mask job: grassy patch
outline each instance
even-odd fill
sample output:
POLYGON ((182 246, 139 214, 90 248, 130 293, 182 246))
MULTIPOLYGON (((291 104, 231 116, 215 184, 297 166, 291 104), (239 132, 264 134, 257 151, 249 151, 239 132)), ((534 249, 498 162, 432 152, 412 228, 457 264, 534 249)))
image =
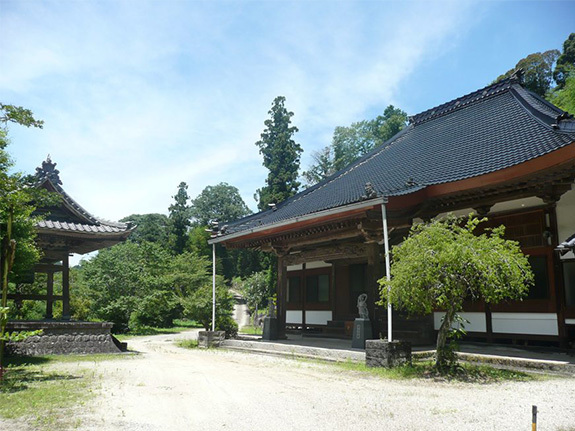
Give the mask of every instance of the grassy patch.
POLYGON ((34 429, 43 430, 59 429, 74 425, 73 415, 67 414, 73 407, 83 404, 88 398, 90 393, 88 389, 92 381, 93 376, 80 372, 73 374, 62 372, 43 371, 41 366, 27 364, 8 367, 4 380, 0 385, 0 417, 11 419, 23 419, 32 424, 34 429))
POLYGON ((176 345, 183 348, 194 349, 198 347, 198 340, 192 339, 187 339, 185 340, 181 340, 176 342, 176 345))
POLYGON ((261 335, 263 331, 263 329, 259 326, 253 326, 247 325, 249 326, 244 326, 240 329, 239 333, 242 334, 257 335, 261 335))
POLYGON ((95 355, 79 355, 59 356, 55 355, 36 357, 8 357, 5 378, 0 384, 0 418, 12 419, 25 421, 36 430, 46 430, 76 428, 80 425, 72 413, 75 408, 84 404, 92 395, 92 390, 94 371, 78 369, 72 372, 68 371, 57 371, 46 369, 46 365, 54 364, 60 362, 94 362, 131 357, 131 355, 93 354, 95 355))
POLYGON ((440 374, 433 368, 433 362, 429 361, 415 362, 411 365, 406 365, 388 369, 386 368, 374 368, 368 367, 363 363, 356 363, 349 361, 334 364, 340 368, 349 371, 364 373, 390 379, 431 379, 437 381, 448 381, 476 383, 492 383, 506 381, 531 381, 541 379, 541 376, 518 371, 494 368, 487 365, 478 365, 461 363, 457 369, 447 374, 440 374))

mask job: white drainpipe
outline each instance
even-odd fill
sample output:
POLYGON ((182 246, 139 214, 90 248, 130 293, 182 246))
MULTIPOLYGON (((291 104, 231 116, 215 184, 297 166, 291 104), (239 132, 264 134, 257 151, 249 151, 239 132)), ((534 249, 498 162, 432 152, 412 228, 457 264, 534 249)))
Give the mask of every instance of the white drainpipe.
MULTIPOLYGON (((385 255, 386 277, 388 281, 391 279, 390 272, 390 262, 389 243, 388 230, 386 208, 387 198, 384 196, 381 206, 383 226, 384 247, 385 255)), ((387 338, 390 343, 392 340, 392 306, 390 301, 388 304, 388 333, 387 338)), ((389 293, 389 287, 388 290, 389 293)))

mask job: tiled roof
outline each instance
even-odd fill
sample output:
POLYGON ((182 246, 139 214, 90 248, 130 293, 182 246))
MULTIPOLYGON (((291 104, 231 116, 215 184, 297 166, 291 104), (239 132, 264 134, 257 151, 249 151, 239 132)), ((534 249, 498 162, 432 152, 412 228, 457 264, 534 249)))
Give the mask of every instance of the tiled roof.
POLYGON ((37 228, 47 229, 51 229, 63 231, 79 232, 92 233, 116 233, 125 232, 126 228, 123 229, 121 228, 103 224, 90 224, 72 223, 48 220, 42 220, 37 223, 37 228))
POLYGON ((352 164, 312 187, 276 205, 276 209, 255 214, 229 224, 224 235, 236 233, 359 202, 365 199, 365 185, 370 182, 378 195, 391 197, 409 194, 431 185, 456 181, 478 176, 513 166, 541 156, 575 142, 575 122, 569 118, 557 121, 564 112, 523 88, 515 78, 510 78, 411 117, 409 126, 379 147, 352 164))
POLYGON ((36 169, 37 187, 45 187, 58 193, 62 200, 60 206, 68 210, 68 214, 73 214, 65 220, 52 218, 50 216, 50 209, 47 209, 48 215, 42 220, 37 223, 37 228, 59 231, 90 233, 101 234, 118 234, 129 231, 133 228, 126 223, 114 222, 103 220, 91 214, 76 202, 72 197, 67 194, 61 186, 62 183, 59 177, 59 171, 55 169, 56 163, 51 162, 50 155, 42 164, 42 166, 36 169))

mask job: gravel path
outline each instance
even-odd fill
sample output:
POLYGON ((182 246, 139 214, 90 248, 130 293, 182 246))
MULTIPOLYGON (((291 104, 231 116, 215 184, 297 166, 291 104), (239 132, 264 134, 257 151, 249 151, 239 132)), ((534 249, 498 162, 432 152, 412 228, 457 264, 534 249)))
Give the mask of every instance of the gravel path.
MULTIPOLYGON (((477 384, 445 383, 419 380, 409 381, 392 381, 341 370, 332 366, 286 359, 218 350, 184 350, 173 345, 174 336, 137 338, 130 343, 130 347, 143 353, 140 357, 130 360, 102 362, 97 365, 102 378, 98 396, 91 413, 82 418, 82 430, 160 430, 164 431, 195 430, 429 430, 447 429, 470 430, 526 430, 531 428, 531 404, 539 407, 539 430, 575 430, 575 379, 558 378, 529 383, 477 384)), ((189 337, 195 334, 188 333, 179 336, 189 337)))
POLYGON ((425 380, 393 381, 340 369, 331 365, 221 350, 189 350, 176 347, 173 343, 175 338, 196 337, 195 331, 182 334, 139 338, 129 341, 130 348, 143 353, 133 358, 92 363, 59 363, 58 367, 74 370, 96 366, 96 397, 80 410, 81 425, 75 429, 90 431, 120 430, 125 431, 278 430, 350 431, 383 430, 531 430, 531 405, 539 407, 538 430, 575 431, 575 379, 558 378, 526 383, 518 382, 487 385, 437 382, 425 380))

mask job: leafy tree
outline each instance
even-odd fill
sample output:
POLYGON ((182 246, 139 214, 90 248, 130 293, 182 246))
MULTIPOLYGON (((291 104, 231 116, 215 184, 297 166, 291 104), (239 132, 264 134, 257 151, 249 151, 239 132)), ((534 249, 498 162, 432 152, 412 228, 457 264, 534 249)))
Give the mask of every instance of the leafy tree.
POLYGON ((390 139, 405 127, 407 123, 407 113, 389 104, 382 114, 373 119, 353 123, 348 127, 336 127, 331 145, 311 155, 314 161, 308 170, 302 174, 309 186, 322 180, 328 176, 344 168, 359 158, 390 139))
POLYGON ((555 90, 548 96, 548 100, 555 105, 564 110, 572 114, 575 114, 575 70, 566 78, 564 86, 560 89, 555 90))
POLYGON ((176 254, 180 254, 184 252, 187 244, 188 232, 190 225, 190 208, 188 204, 189 197, 187 191, 188 187, 185 182, 180 182, 177 193, 173 197, 175 201, 169 208, 169 223, 170 229, 169 240, 172 251, 176 254))
POLYGON ((555 69, 553 72, 553 77, 556 82, 560 90, 566 85, 568 76, 575 74, 575 33, 571 33, 563 45, 563 52, 557 59, 555 69))
MULTIPOLYGON (((204 284, 189 297, 184 302, 184 312, 188 317, 197 321, 207 330, 211 330, 212 322, 212 315, 213 287, 209 284, 204 284)), ((216 283, 216 330, 226 330, 226 332, 233 331, 234 326, 230 321, 233 311, 234 299, 229 290, 221 283, 216 283)), ((237 333, 237 324, 234 329, 237 333)))
POLYGON ((330 145, 318 151, 314 151, 311 155, 313 161, 308 170, 303 172, 302 176, 306 181, 306 185, 312 185, 321 181, 336 172, 333 151, 333 149, 330 145))
POLYGON ((210 233, 206 231, 206 226, 202 225, 198 225, 191 228, 189 232, 188 243, 189 248, 191 252, 204 257, 211 259, 212 257, 212 247, 207 243, 210 238, 210 233))
POLYGON ((413 226, 409 236, 402 244, 393 247, 392 253, 391 280, 380 279, 382 304, 391 303, 412 313, 419 314, 426 314, 438 309, 446 312, 438 333, 437 342, 436 366, 439 371, 445 371, 454 365, 456 360, 451 346, 447 344, 449 334, 457 315, 462 310, 464 299, 478 300, 482 299, 487 303, 496 303, 507 298, 514 299, 523 297, 527 292, 527 286, 533 283, 533 276, 527 258, 521 251, 517 242, 503 239, 504 227, 500 227, 479 235, 473 233, 481 220, 470 216, 467 222, 449 215, 446 219, 413 226))
POLYGON ((549 50, 542 53, 539 52, 531 54, 519 61, 514 68, 499 76, 496 80, 497 82, 510 77, 517 69, 522 69, 524 73, 523 78, 523 84, 526 88, 542 97, 551 89, 553 82, 553 66, 560 54, 558 50, 549 50))
POLYGON ((137 226, 130 235, 129 241, 140 243, 145 241, 150 242, 156 242, 164 247, 168 246, 169 230, 170 226, 168 217, 163 214, 151 213, 153 214, 133 214, 120 220, 122 222, 130 222, 137 226))
POLYGON ((300 145, 293 140, 293 135, 298 131, 297 127, 291 125, 291 118, 294 114, 285 108, 285 97, 279 96, 273 100, 271 111, 267 112, 272 116, 264 122, 266 128, 261 135, 261 140, 256 143, 263 158, 263 164, 269 171, 265 186, 257 190, 255 197, 258 201, 258 209, 263 210, 268 209, 268 204, 281 202, 297 193, 300 184, 297 179, 300 162, 300 156, 303 150, 300 145))
POLYGON ((253 274, 243 280, 238 278, 235 279, 233 285, 235 289, 237 289, 245 300, 251 314, 257 313, 257 311, 266 307, 269 299, 275 293, 270 288, 268 280, 268 271, 261 271, 253 274))
POLYGON ((35 119, 30 110, 12 105, 0 104, 0 283, 2 293, 0 307, 0 379, 3 371, 2 365, 5 334, 5 326, 8 318, 7 295, 9 278, 28 269, 39 259, 40 255, 34 241, 36 233, 35 226, 35 220, 32 216, 37 204, 53 204, 57 201, 44 190, 40 190, 35 187, 33 177, 9 172, 13 163, 5 148, 9 145, 8 132, 8 124, 12 123, 28 127, 42 128, 43 122, 35 119))
POLYGON ((76 301, 71 305, 80 304, 80 310, 72 309, 74 318, 78 311, 88 318, 111 321, 115 324, 114 331, 121 332, 134 329, 133 325, 169 325, 173 319, 181 315, 183 301, 204 285, 211 282, 210 261, 202 257, 187 252, 174 256, 157 243, 147 242, 138 243, 127 242, 100 251, 97 256, 88 261, 82 262, 76 286, 76 301))
POLYGON ((220 225, 225 222, 233 221, 252 213, 243 200, 237 188, 226 183, 220 183, 214 186, 207 186, 196 198, 191 201, 190 213, 195 222, 203 226, 207 226, 210 220, 216 220, 220 222, 220 225))

